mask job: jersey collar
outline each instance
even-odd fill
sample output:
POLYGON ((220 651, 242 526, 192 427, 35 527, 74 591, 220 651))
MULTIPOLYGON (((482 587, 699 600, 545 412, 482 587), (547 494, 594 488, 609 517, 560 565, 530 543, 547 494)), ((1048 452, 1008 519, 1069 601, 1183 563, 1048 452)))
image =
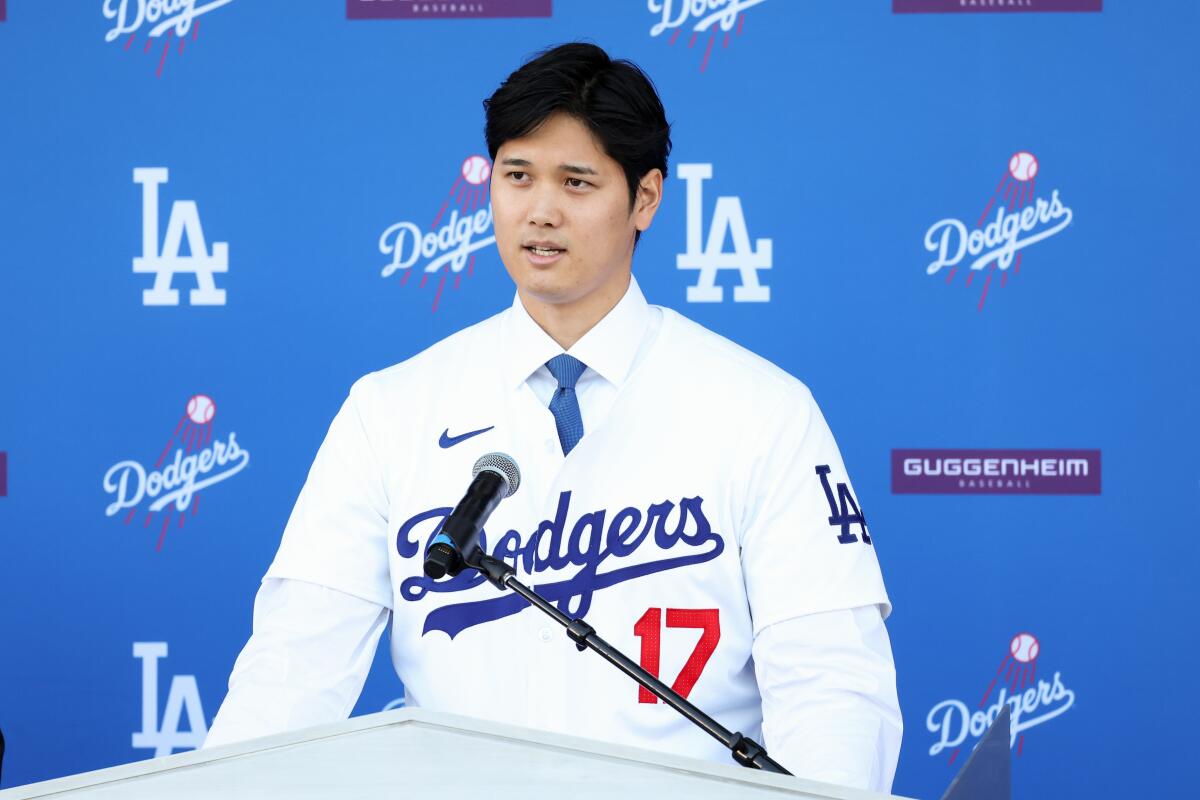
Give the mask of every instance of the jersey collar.
MULTIPOLYGON (((630 284, 625 294, 613 309, 566 352, 580 360, 603 378, 619 388, 626 379, 650 321, 650 309, 635 277, 631 276, 630 284)), ((516 389, 550 359, 565 352, 529 315, 517 295, 505 316, 503 328, 503 367, 507 385, 516 389)))

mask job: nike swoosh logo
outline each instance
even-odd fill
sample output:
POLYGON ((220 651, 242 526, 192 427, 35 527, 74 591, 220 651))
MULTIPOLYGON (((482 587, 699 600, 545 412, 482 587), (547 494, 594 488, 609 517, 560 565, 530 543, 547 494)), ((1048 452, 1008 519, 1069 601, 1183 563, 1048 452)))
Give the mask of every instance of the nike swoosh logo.
POLYGON ((473 431, 456 436, 450 437, 448 427, 441 435, 439 441, 439 446, 443 449, 449 448, 475 436, 485 433, 493 429, 496 426, 489 426, 489 427, 473 431))

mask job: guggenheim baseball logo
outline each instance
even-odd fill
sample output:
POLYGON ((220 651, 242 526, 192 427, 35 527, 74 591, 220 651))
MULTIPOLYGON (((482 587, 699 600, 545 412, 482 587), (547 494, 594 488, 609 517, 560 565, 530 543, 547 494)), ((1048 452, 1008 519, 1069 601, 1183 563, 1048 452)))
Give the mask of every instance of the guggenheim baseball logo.
POLYGON ((161 78, 169 53, 176 52, 181 57, 190 39, 194 47, 199 35, 200 17, 229 4, 234 0, 210 0, 206 2, 195 0, 103 0, 101 8, 103 15, 113 26, 105 33, 105 42, 113 42, 127 36, 121 46, 124 51, 140 52, 144 55, 157 56, 156 76, 161 78), (146 35, 144 45, 134 46, 140 32, 146 35))
POLYGON ((1101 450, 895 449, 892 453, 892 494, 1016 494, 1039 495, 1099 495, 1101 491, 1101 450))
POLYGON ((948 699, 935 704, 927 714, 926 728, 935 738, 928 755, 936 756, 950 750, 948 763, 953 764, 967 739, 978 740, 999 715, 1006 704, 1010 707, 1010 747, 1016 747, 1018 756, 1022 753, 1025 732, 1061 716, 1073 706, 1076 694, 1065 684, 1061 671, 1054 671, 1049 680, 1038 677, 1038 659, 1041 652, 1039 640, 1029 632, 1021 632, 1011 638, 1008 652, 1001 661, 979 702, 973 706, 959 699, 948 699))
POLYGON ((705 72, 717 42, 723 51, 728 48, 732 37, 739 37, 743 34, 746 11, 766 0, 647 0, 647 10, 656 19, 649 32, 651 37, 658 37, 668 33, 667 44, 673 48, 684 32, 688 32, 686 48, 693 51, 700 42, 704 53, 700 62, 700 72, 705 72))
POLYGON ((133 258, 133 273, 155 275, 153 287, 143 290, 143 306, 179 306, 179 292, 172 284, 175 274, 189 273, 195 276, 197 287, 188 291, 189 305, 226 305, 226 292, 215 284, 214 273, 228 273, 228 242, 213 242, 210 254, 205 238, 196 202, 192 200, 175 200, 171 206, 165 235, 160 249, 158 237, 159 221, 159 187, 168 182, 169 170, 161 168, 134 168, 133 182, 142 186, 142 224, 143 234, 142 255, 133 258), (185 256, 180 253, 185 237, 189 255, 185 256))
POLYGON ((417 287, 424 290, 432 277, 437 282, 431 310, 436 313, 448 281, 454 291, 460 288, 464 275, 469 279, 473 276, 477 251, 494 245, 490 191, 491 162, 483 155, 472 155, 465 159, 427 230, 409 220, 397 222, 387 227, 379 237, 378 250, 391 259, 381 269, 381 277, 389 278, 399 272, 401 287, 413 282, 413 271, 420 272, 417 287))
POLYGON ((934 276, 944 272, 946 285, 952 285, 960 268, 964 268, 964 285, 969 288, 979 277, 981 284, 977 308, 981 312, 998 272, 1000 288, 1020 274, 1022 254, 1025 249, 1060 233, 1072 223, 1073 211, 1061 201, 1057 187, 1047 197, 1036 195, 1036 182, 1040 168, 1038 160, 1031 152, 1021 151, 1012 155, 1000 180, 974 224, 952 217, 940 219, 927 230, 924 240, 925 249, 935 255, 926 268, 927 275, 934 276))
POLYGON ((249 464, 250 452, 240 447, 232 430, 225 438, 215 437, 212 429, 217 407, 210 396, 198 393, 187 401, 184 412, 155 462, 149 467, 136 460, 123 460, 110 467, 103 478, 103 488, 113 499, 104 511, 108 518, 124 512, 124 525, 131 524, 141 509, 146 510, 142 528, 150 528, 156 514, 163 514, 156 549, 161 551, 168 528, 174 519, 181 530, 187 517, 197 515, 200 492, 239 474, 249 464))
POLYGON ((686 252, 677 254, 677 270, 697 270, 697 284, 687 288, 687 302, 723 302, 724 288, 716 285, 717 273, 722 270, 737 271, 741 283, 734 288, 733 302, 769 302, 771 288, 760 284, 758 271, 772 268, 773 261, 772 239, 758 237, 752 246, 740 197, 734 196, 721 196, 717 198, 706 236, 703 221, 704 202, 703 183, 713 177, 713 165, 709 163, 683 163, 678 166, 678 177, 686 182, 686 252), (731 239, 733 250, 725 250, 726 239, 731 239))
POLYGON ((1102 10, 1102 0, 893 0, 893 13, 960 13, 983 12, 1098 12, 1102 10))
POLYGON ((551 17, 552 0, 346 0, 347 19, 355 20, 390 19, 433 19, 551 17))

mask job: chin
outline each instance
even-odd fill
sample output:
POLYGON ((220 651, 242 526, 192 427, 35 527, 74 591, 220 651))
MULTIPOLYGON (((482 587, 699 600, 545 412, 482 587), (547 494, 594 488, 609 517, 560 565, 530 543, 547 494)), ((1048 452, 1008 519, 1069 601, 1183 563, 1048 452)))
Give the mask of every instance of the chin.
POLYGON ((527 280, 520 284, 521 291, 542 303, 557 305, 569 303, 579 299, 582 293, 575 286, 563 285, 561 281, 543 279, 543 276, 535 276, 533 280, 527 280))

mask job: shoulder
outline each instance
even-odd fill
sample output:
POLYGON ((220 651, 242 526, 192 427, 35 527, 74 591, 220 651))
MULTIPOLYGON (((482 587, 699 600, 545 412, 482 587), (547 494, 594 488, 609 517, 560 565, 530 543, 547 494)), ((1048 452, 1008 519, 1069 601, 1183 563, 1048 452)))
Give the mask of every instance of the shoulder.
POLYGON ((484 366, 495 363, 493 355, 501 322, 506 312, 503 311, 445 337, 422 351, 401 362, 360 377, 352 386, 350 394, 352 400, 374 406, 380 404, 394 408, 398 406, 411 406, 417 397, 436 397, 438 385, 448 389, 448 384, 461 382, 476 372, 472 365, 484 366))
POLYGON ((668 356, 678 365, 681 376, 690 384, 699 384, 709 391, 720 389, 722 394, 731 392, 744 401, 756 405, 774 407, 791 403, 806 407, 813 403, 811 391, 802 381, 765 358, 723 336, 668 308, 661 308, 664 316, 663 344, 668 356))

